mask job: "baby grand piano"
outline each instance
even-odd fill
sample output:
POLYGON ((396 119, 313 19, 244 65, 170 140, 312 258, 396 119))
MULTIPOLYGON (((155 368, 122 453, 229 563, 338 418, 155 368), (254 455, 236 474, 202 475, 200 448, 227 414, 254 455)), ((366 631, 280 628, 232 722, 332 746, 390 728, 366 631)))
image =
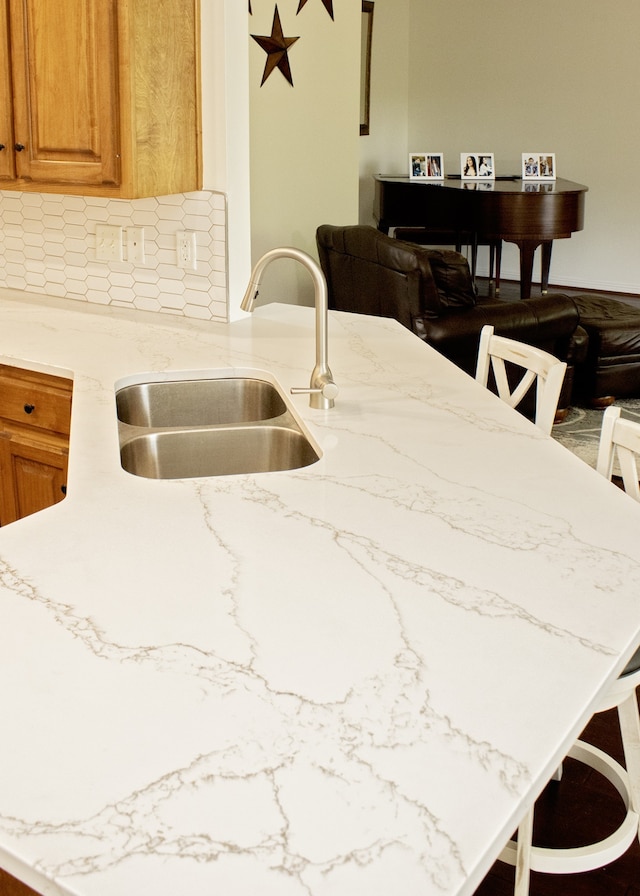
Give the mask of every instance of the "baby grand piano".
POLYGON ((419 227, 471 235, 472 242, 505 240, 516 244, 520 251, 520 294, 523 299, 531 294, 533 260, 536 247, 542 246, 541 280, 542 292, 547 292, 553 239, 571 238, 572 233, 583 229, 586 186, 563 179, 548 182, 528 181, 513 177, 488 181, 469 181, 448 177, 440 181, 420 181, 401 176, 376 175, 375 181, 374 216, 380 230, 386 233, 393 227, 419 227))

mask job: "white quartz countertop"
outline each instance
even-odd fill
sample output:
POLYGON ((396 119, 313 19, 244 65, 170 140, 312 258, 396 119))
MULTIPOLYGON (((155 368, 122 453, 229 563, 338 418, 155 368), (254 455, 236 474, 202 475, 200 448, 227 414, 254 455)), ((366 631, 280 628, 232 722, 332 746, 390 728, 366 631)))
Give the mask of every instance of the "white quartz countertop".
POLYGON ((171 481, 136 478, 120 468, 113 385, 144 372, 257 369, 275 377, 284 390, 307 384, 314 358, 314 310, 273 304, 229 326, 4 294, 0 296, 0 351, 3 362, 72 374, 74 381, 68 495, 59 505, 0 529, 0 865, 44 894, 191 896, 315 896, 471 894, 591 713, 600 690, 618 674, 640 638, 640 506, 393 321, 330 313, 329 362, 341 391, 331 411, 312 411, 304 394, 288 400, 323 455, 317 465, 289 472, 171 481))

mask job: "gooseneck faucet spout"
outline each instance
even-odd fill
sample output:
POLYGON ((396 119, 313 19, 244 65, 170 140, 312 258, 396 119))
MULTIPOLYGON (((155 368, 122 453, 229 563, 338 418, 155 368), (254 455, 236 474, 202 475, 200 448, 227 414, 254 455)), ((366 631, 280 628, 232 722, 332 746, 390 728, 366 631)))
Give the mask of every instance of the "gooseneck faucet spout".
POLYGON ((267 266, 275 259, 288 258, 298 261, 310 272, 314 284, 315 304, 316 355, 315 367, 312 371, 309 388, 292 388, 291 393, 310 393, 310 407, 317 409, 328 409, 334 406, 334 400, 338 391, 328 364, 328 294, 326 281, 323 273, 317 262, 309 255, 301 250, 290 247, 273 248, 263 255, 254 266, 247 289, 240 306, 242 310, 252 312, 262 276, 267 266))

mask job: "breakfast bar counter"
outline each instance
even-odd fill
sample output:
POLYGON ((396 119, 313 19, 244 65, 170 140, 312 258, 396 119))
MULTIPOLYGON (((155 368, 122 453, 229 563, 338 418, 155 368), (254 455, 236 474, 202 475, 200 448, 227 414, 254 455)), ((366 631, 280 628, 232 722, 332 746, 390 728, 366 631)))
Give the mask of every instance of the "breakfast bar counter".
POLYGON ((288 395, 291 387, 306 386, 313 363, 314 311, 272 304, 229 326, 4 292, 0 297, 0 362, 73 377, 68 495, 55 506, 0 529, 0 866, 42 894, 192 896, 315 896, 471 894, 590 716, 600 693, 624 666, 640 639, 640 506, 394 321, 330 312, 329 361, 340 391, 333 410, 312 410, 305 395, 288 395), (321 456, 317 463, 292 471, 155 481, 132 475, 120 468, 115 384, 144 375, 186 370, 243 372, 274 377, 321 456))

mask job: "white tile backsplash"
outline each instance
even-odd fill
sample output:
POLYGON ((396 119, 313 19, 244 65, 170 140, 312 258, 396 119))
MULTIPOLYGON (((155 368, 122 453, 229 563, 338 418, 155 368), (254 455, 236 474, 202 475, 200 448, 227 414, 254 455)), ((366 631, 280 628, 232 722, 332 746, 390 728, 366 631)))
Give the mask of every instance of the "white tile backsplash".
POLYGON ((131 201, 62 195, 0 191, 0 287, 71 298, 103 305, 113 305, 220 321, 228 320, 226 228, 226 197, 221 192, 205 191, 131 201), (145 264, 137 266, 128 262, 104 262, 96 260, 96 225, 100 223, 144 228, 145 264), (191 230, 196 233, 197 253, 197 271, 186 271, 177 267, 175 235, 178 230, 191 230))

